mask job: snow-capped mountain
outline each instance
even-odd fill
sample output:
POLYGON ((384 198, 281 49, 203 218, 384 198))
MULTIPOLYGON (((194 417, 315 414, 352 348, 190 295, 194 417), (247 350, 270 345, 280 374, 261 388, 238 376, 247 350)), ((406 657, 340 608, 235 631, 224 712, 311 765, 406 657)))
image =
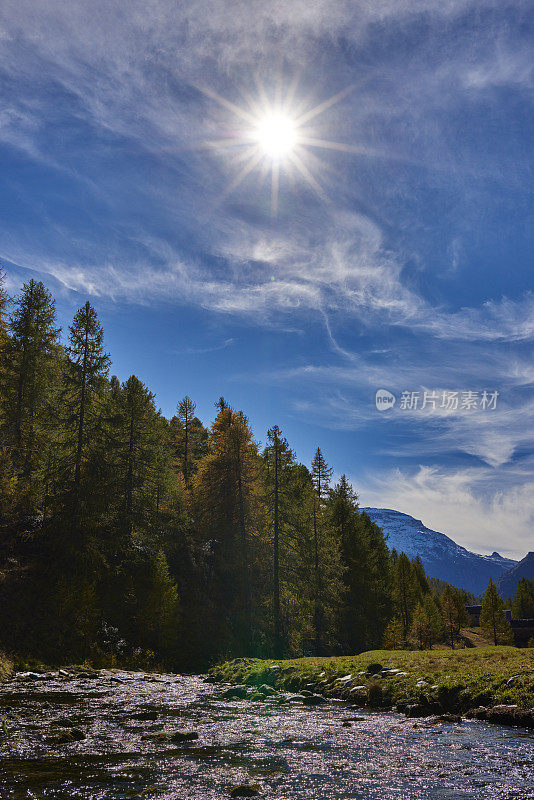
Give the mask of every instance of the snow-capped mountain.
POLYGON ((445 534, 429 529, 419 520, 395 510, 374 508, 362 508, 369 516, 388 536, 387 544, 389 548, 404 553, 410 558, 419 555, 429 576, 444 580, 458 588, 462 588, 476 595, 481 595, 485 590, 490 577, 495 581, 505 572, 517 564, 514 560, 503 557, 495 551, 490 555, 482 555, 471 552, 456 543, 445 534))

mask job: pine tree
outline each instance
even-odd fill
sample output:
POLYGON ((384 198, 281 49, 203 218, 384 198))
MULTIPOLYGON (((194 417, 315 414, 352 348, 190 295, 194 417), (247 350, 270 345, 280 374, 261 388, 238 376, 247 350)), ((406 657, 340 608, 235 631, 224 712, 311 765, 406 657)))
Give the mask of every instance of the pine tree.
POLYGON ((4 341, 7 357, 4 378, 4 410, 6 439, 11 445, 11 459, 18 478, 18 492, 23 506, 28 511, 42 500, 42 470, 53 427, 53 401, 57 384, 60 352, 54 299, 42 283, 31 279, 22 289, 9 320, 9 339, 4 341))
POLYGON ((382 645, 384 649, 391 650, 400 650, 404 648, 405 644, 404 628, 401 620, 397 617, 393 617, 387 625, 383 634, 382 645))
POLYGON ((401 620, 403 628, 404 636, 406 638, 410 629, 413 613, 418 602, 422 596, 421 587, 410 561, 404 553, 401 553, 393 566, 393 596, 397 613, 401 620))
POLYGON ((534 581, 526 578, 520 578, 516 594, 511 605, 512 619, 530 619, 534 618, 534 581))
POLYGON ((143 565, 143 573, 139 578, 136 585, 137 601, 137 609, 135 613, 138 640, 146 647, 167 657, 175 657, 177 643, 179 639, 180 611, 180 605, 178 592, 176 584, 172 578, 164 552, 160 550, 147 565, 143 565))
POLYGON ((64 381, 63 403, 68 412, 67 425, 75 439, 67 442, 72 452, 72 481, 75 510, 78 504, 84 458, 87 447, 88 430, 93 425, 96 414, 95 400, 104 387, 111 358, 103 349, 103 330, 94 309, 88 301, 77 312, 69 329, 68 363, 64 381))
POLYGON ((121 524, 130 535, 135 529, 146 531, 155 515, 159 513, 165 489, 170 483, 164 477, 170 472, 171 462, 170 445, 165 442, 166 429, 162 424, 162 420, 154 405, 154 396, 137 377, 132 375, 120 388, 112 393, 110 436, 112 443, 112 461, 115 484, 114 501, 117 505, 118 518, 121 524))
POLYGON ((312 464, 312 479, 314 488, 313 505, 313 537, 314 559, 314 620, 315 654, 320 656, 323 651, 324 621, 324 606, 322 599, 325 584, 322 572, 320 555, 324 504, 328 494, 332 470, 327 464, 320 449, 317 448, 312 464))
POLYGON ((427 613, 421 601, 420 600, 415 609, 413 615, 411 629, 411 634, 418 643, 420 651, 431 645, 432 635, 431 623, 427 613))
POLYGON ((441 596, 440 601, 444 626, 447 634, 447 638, 453 650, 459 635, 461 626, 466 624, 468 620, 464 601, 462 593, 447 584, 441 596))
POLYGON ((281 658, 286 645, 282 622, 281 593, 282 573, 287 571, 287 553, 289 542, 291 522, 291 508, 288 491, 295 465, 295 456, 279 427, 275 425, 267 433, 267 445, 263 454, 267 517, 272 530, 272 607, 273 629, 273 653, 276 658, 281 658))
POLYGON ((485 633, 492 638, 494 645, 512 643, 512 636, 510 624, 506 618, 505 613, 504 604, 498 592, 492 579, 490 578, 483 600, 480 618, 480 626, 485 633))
MULTIPOLYGON (((225 608, 233 623, 228 631, 233 646, 246 655, 252 650, 255 637, 251 590, 252 583, 251 574, 255 559, 252 549, 258 541, 259 464, 256 444, 253 440, 251 430, 242 413, 234 410, 225 403, 220 403, 220 409, 210 431, 210 451, 200 464, 193 483, 193 514, 202 537, 213 552, 213 593, 219 608, 225 608)), ((220 648, 229 646, 221 643, 220 648)))
POLYGON ((179 402, 177 409, 178 413, 170 420, 170 435, 177 465, 183 476, 187 487, 189 486, 191 478, 198 466, 200 459, 207 453, 208 445, 208 432, 198 418, 194 416, 196 404, 187 396, 179 402))
POLYGON ((182 399, 178 405, 178 418, 182 424, 184 432, 184 443, 183 470, 184 478, 187 484, 189 480, 190 443, 191 427, 196 405, 187 395, 182 399))

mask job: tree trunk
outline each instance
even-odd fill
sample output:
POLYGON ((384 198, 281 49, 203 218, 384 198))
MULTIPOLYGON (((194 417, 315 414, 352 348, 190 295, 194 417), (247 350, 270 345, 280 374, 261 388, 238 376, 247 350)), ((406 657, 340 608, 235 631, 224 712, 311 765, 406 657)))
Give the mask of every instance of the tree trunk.
POLYGON ((75 506, 78 507, 79 490, 81 475, 81 465, 83 450, 84 429, 86 397, 87 367, 88 343, 88 331, 86 327, 83 360, 82 371, 82 379, 77 439, 74 483, 75 495, 75 506))

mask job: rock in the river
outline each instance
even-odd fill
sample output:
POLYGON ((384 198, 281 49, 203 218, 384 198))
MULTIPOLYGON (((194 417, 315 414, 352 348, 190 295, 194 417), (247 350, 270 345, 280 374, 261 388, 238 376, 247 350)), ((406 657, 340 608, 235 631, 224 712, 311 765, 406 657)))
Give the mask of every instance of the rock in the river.
POLYGON ((462 721, 462 717, 459 715, 451 713, 444 713, 439 715, 434 719, 438 722, 460 723, 462 721))
POLYGON ((54 720, 49 724, 56 727, 73 728, 75 727, 75 723, 67 717, 61 717, 54 720))
POLYGON ((158 717, 158 713, 155 711, 143 711, 136 714, 134 714, 132 718, 135 720, 144 721, 155 721, 158 717))
POLYGON ((185 731, 175 731, 173 732, 165 732, 147 733, 143 734, 141 738, 144 740, 155 741, 157 742, 166 741, 174 743, 179 743, 196 740, 198 739, 198 733, 185 731))
POLYGON ((258 692, 263 694, 267 696, 272 696, 277 694, 276 690, 273 687, 266 684, 264 684, 259 687, 258 692))
POLYGON ((238 686, 233 686, 226 690, 222 695, 222 699, 243 699, 247 697, 248 691, 248 687, 241 685, 236 685, 238 686))
POLYGON ((304 705, 313 706, 319 705, 327 702, 325 698, 320 695, 313 694, 304 696, 303 701, 304 705))
POLYGON ((234 787, 230 790, 230 797, 251 797, 256 796, 260 794, 260 786, 256 784, 241 784, 234 787))
POLYGON ((57 745, 66 744, 83 740, 87 737, 82 731, 76 728, 64 731, 63 732, 46 737, 46 741, 48 744, 57 745))

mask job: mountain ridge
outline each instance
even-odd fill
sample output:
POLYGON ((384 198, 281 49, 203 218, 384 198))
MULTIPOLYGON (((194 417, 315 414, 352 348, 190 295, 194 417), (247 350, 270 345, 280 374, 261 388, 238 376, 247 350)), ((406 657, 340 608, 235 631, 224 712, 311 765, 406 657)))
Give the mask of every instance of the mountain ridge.
POLYGON ((361 508, 388 536, 388 547, 404 553, 410 558, 419 555, 429 576, 440 579, 479 596, 484 592, 490 577, 496 582, 506 572, 517 566, 518 562, 504 557, 495 551, 489 555, 483 555, 471 552, 443 533, 431 529, 424 525, 422 521, 402 512, 391 509, 365 507, 361 508))
POLYGON ((519 580, 524 577, 530 580, 534 579, 534 552, 530 551, 524 558, 502 574, 496 582, 497 589, 503 598, 514 597, 518 586, 519 580))

